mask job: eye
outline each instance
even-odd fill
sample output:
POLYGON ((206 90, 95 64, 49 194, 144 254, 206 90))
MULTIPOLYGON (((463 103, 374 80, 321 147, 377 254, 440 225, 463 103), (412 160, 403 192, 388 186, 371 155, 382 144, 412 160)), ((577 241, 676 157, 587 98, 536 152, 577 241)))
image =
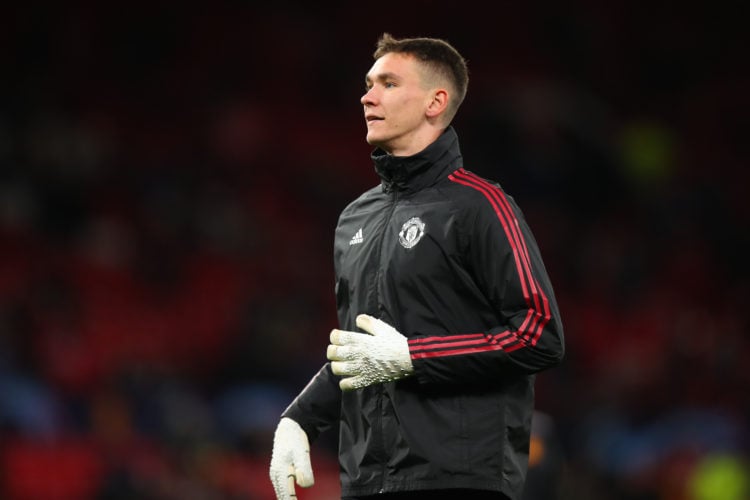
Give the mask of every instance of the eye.
POLYGON ((391 81, 387 81, 384 83, 384 87, 387 88, 392 88, 396 87, 396 83, 391 81))

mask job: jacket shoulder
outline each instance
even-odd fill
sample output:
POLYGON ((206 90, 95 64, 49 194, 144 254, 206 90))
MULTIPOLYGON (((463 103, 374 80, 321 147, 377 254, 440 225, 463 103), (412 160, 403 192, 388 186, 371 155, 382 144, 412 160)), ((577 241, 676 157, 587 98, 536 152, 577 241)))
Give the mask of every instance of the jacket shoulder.
POLYGON ((523 220, 523 213, 513 197, 507 193, 499 182, 476 174, 463 168, 447 177, 442 186, 444 197, 451 199, 454 210, 462 214, 462 218, 473 223, 496 221, 501 213, 523 220))
POLYGON ((487 200, 489 196, 495 193, 502 193, 503 196, 508 197, 499 182, 486 178, 464 169, 459 169, 445 178, 445 180, 441 185, 441 189, 444 190, 444 195, 449 197, 454 201, 458 208, 464 208, 473 211, 483 206, 482 200, 487 200))
POLYGON ((382 199, 384 196, 381 185, 377 185, 364 192, 355 199, 347 204, 345 208, 341 211, 341 216, 345 216, 353 212, 361 210, 362 208, 372 204, 372 203, 382 199))

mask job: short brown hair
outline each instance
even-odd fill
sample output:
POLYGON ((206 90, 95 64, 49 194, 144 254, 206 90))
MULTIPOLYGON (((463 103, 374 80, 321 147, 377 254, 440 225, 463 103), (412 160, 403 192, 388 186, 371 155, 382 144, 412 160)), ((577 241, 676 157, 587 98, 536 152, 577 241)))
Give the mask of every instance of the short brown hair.
POLYGON ((455 93, 455 98, 449 101, 446 117, 448 123, 452 120, 466 95, 468 86, 468 70, 466 61, 456 49, 444 39, 423 37, 396 39, 390 33, 383 33, 376 45, 376 49, 373 56, 376 60, 389 53, 398 53, 409 54, 422 63, 437 76, 443 78, 452 86, 455 93))

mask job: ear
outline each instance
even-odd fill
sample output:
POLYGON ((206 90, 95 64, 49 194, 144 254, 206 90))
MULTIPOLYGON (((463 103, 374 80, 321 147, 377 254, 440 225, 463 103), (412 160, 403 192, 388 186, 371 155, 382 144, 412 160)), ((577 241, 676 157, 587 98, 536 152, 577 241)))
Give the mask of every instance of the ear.
POLYGON ((449 97, 447 90, 439 88, 432 92, 431 98, 427 104, 426 115, 429 118, 433 119, 439 117, 445 110, 447 108, 449 97))

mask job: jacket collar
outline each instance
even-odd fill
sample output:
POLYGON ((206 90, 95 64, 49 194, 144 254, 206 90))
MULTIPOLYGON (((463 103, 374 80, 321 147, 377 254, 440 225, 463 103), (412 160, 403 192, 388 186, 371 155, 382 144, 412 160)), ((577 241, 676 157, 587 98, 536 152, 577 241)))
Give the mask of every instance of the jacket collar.
POLYGON ((448 127, 435 141, 420 152, 408 157, 393 156, 378 148, 374 150, 371 156, 377 173, 381 179, 381 184, 384 192, 415 192, 435 183, 436 181, 462 166, 461 155, 457 135, 453 127, 448 127))

